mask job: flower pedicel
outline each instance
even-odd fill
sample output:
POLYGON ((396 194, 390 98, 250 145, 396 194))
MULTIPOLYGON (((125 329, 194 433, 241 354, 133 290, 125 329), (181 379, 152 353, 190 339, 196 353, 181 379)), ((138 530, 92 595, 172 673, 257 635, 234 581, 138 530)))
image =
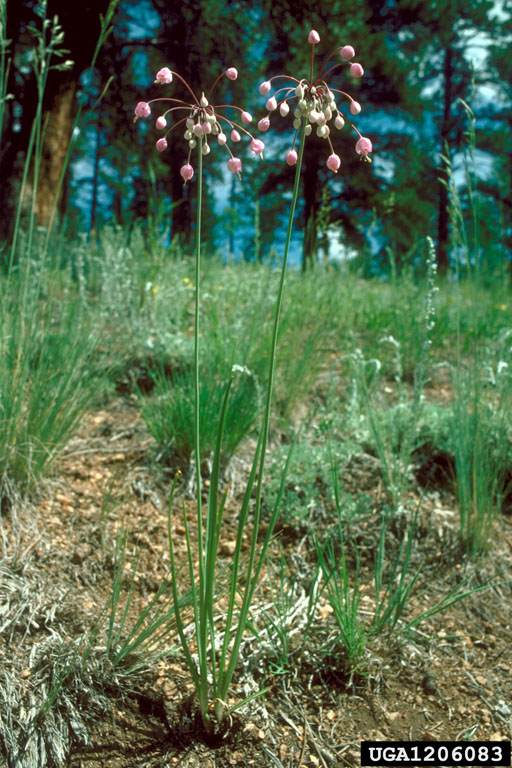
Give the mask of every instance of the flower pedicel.
MULTIPOLYGON (((266 108, 269 114, 258 122, 258 127, 263 133, 270 128, 270 115, 278 109, 281 116, 286 117, 290 112, 290 102, 294 103, 293 118, 295 133, 291 148, 286 155, 287 165, 296 165, 298 157, 295 147, 302 120, 307 120, 304 129, 306 135, 310 135, 315 124, 317 136, 327 140, 330 150, 326 163, 327 167, 336 173, 341 165, 341 158, 335 153, 331 138, 331 130, 329 123, 333 122, 336 129, 341 130, 348 121, 358 137, 355 148, 363 161, 371 162, 372 143, 370 139, 362 136, 358 130, 341 111, 336 102, 336 98, 341 96, 348 101, 348 110, 352 116, 361 112, 361 105, 347 93, 336 88, 329 87, 325 78, 355 56, 354 47, 347 45, 335 49, 326 60, 318 76, 314 76, 315 45, 320 42, 320 35, 313 29, 309 34, 308 41, 312 46, 310 74, 309 80, 280 74, 260 84, 259 91, 261 95, 268 95, 272 88, 272 80, 281 79, 292 81, 293 85, 280 88, 266 100, 266 108), (337 53, 343 61, 332 62, 337 53)), ((360 78, 365 73, 361 64, 354 62, 350 65, 350 73, 353 78, 360 78)))
POLYGON ((252 121, 252 114, 234 105, 210 105, 209 99, 215 86, 224 75, 231 81, 237 80, 238 72, 234 67, 230 67, 216 78, 205 97, 204 91, 198 99, 189 84, 176 72, 164 67, 157 72, 155 83, 163 85, 170 84, 176 76, 187 89, 192 100, 188 102, 178 99, 166 97, 155 98, 147 102, 141 101, 136 105, 134 123, 140 118, 150 117, 152 105, 163 102, 171 105, 156 120, 156 129, 165 130, 170 116, 183 116, 171 125, 164 135, 156 141, 156 149, 161 152, 167 149, 169 136, 174 129, 181 125, 185 128, 184 138, 188 143, 188 158, 179 171, 185 183, 193 178, 194 170, 190 162, 192 151, 200 144, 201 153, 206 156, 211 150, 209 140, 215 138, 220 146, 225 148, 229 155, 227 166, 229 170, 235 174, 240 175, 242 168, 242 160, 234 155, 228 143, 228 137, 224 131, 228 132, 230 141, 234 144, 238 143, 244 134, 250 138, 250 150, 261 157, 265 146, 263 140, 254 138, 243 125, 249 125, 252 121), (233 109, 239 112, 241 125, 228 118, 218 110, 233 109))

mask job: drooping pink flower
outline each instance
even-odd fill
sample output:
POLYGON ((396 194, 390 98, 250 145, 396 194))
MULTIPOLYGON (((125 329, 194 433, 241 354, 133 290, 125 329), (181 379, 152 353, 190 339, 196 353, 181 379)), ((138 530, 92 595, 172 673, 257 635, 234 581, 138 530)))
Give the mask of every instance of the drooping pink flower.
POLYGON ((349 60, 355 56, 355 51, 353 47, 349 45, 347 45, 342 48, 341 47, 340 54, 341 58, 345 60, 349 60))
POLYGON ((193 167, 189 164, 188 163, 184 165, 183 165, 180 170, 180 174, 185 181, 185 182, 189 180, 193 177, 194 173, 193 167))
POLYGON ((340 167, 341 163, 341 159, 337 154, 333 153, 328 158, 326 162, 327 167, 331 170, 336 173, 340 167))
POLYGON ((352 63, 350 67, 350 73, 352 77, 358 78, 362 77, 364 73, 364 70, 360 63, 352 63))
POLYGON ((361 155, 362 159, 371 160, 367 157, 369 153, 372 153, 373 149, 372 143, 370 139, 366 137, 361 136, 356 143, 355 147, 357 154, 361 155))
POLYGON ((240 158, 235 157, 231 157, 228 161, 227 166, 229 170, 235 174, 240 174, 242 169, 242 163, 240 158))
POLYGON ((136 118, 143 117, 147 117, 151 115, 151 109, 148 103, 140 101, 135 108, 135 114, 136 118))
MULTIPOLYGON (((295 146, 299 134, 299 130, 303 130, 306 137, 314 131, 317 136, 326 140, 330 151, 327 162, 328 167, 336 173, 342 163, 334 148, 331 137, 331 120, 339 131, 347 122, 360 138, 360 133, 352 122, 348 119, 347 114, 356 115, 361 111, 361 105, 347 92, 331 85, 331 75, 355 56, 354 47, 347 45, 335 49, 324 62, 319 72, 315 72, 315 45, 321 41, 317 30, 311 30, 308 36, 308 42, 313 46, 309 60, 309 76, 300 79, 295 72, 293 76, 279 75, 261 83, 259 87, 260 94, 268 96, 265 106, 269 114, 258 122, 259 131, 267 131, 270 126, 270 114, 278 109, 281 116, 292 115, 295 133, 290 150, 286 156, 286 162, 293 165, 298 161, 295 146), (277 79, 287 81, 278 87, 274 95, 270 94, 272 83, 277 79)), ((358 78, 365 74, 362 65, 355 62, 349 65, 351 75, 358 78)))
POLYGON ((180 125, 184 125, 184 138, 187 142, 189 151, 186 163, 179 170, 185 182, 192 178, 193 170, 190 161, 192 150, 197 148, 205 157, 212 151, 209 143, 210 137, 217 137, 219 146, 224 147, 229 154, 230 170, 240 175, 242 165, 241 160, 233 156, 226 135, 228 128, 231 141, 240 142, 243 135, 251 141, 251 151, 262 156, 264 143, 255 137, 245 128, 253 119, 251 113, 233 104, 214 105, 210 103, 211 94, 219 80, 225 76, 232 81, 238 78, 238 72, 234 67, 230 67, 222 72, 213 83, 209 90, 196 95, 188 83, 176 72, 164 67, 157 72, 155 83, 167 84, 177 80, 189 93, 189 101, 173 98, 160 98, 138 103, 135 109, 135 119, 151 116, 151 105, 153 101, 170 103, 168 109, 156 121, 156 127, 159 131, 166 128, 169 117, 177 117, 163 137, 157 140, 156 147, 158 151, 164 151, 168 145, 167 136, 180 125), (224 110, 234 110, 238 113, 241 124, 224 114, 224 110))
POLYGON ((251 142, 250 147, 251 151, 255 154, 261 154, 263 151, 265 146, 264 142, 259 139, 253 139, 251 142))
POLYGON ((155 82, 162 84, 168 84, 172 82, 173 78, 172 72, 168 67, 164 67, 157 72, 155 82))

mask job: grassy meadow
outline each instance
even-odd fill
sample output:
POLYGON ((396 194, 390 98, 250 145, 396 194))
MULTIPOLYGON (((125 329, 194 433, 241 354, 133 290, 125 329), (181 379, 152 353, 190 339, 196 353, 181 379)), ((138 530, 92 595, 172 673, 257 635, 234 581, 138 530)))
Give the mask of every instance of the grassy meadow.
MULTIPOLYGON (((508 276, 438 279, 429 242, 420 269, 387 279, 362 279, 347 263, 304 274, 289 269, 286 280, 257 540, 262 541, 273 514, 278 516, 254 591, 228 694, 229 718, 220 733, 203 733, 179 636, 184 633, 194 654, 194 581, 189 558, 195 547, 194 402, 194 268, 189 254, 148 241, 140 228, 127 232, 113 226, 100 232, 95 242, 55 240, 47 250, 37 244, 0 276, 0 502, 0 745, 8 767, 212 765, 358 765, 358 740, 369 738, 510 738, 510 713, 503 687, 512 670, 510 653, 512 464, 512 308, 508 276), (401 715, 417 709, 411 731, 401 715), (375 701, 386 715, 378 719, 375 701)), ((221 633, 231 609, 231 574, 236 573, 233 602, 241 601, 251 549, 253 499, 243 499, 261 423, 279 265, 225 263, 213 254, 203 259, 200 313, 200 409, 201 471, 205 501, 219 456, 218 569, 211 620, 221 633), (222 412, 224 435, 220 452, 215 449, 222 412), (236 522, 245 503, 248 513, 240 533, 236 522)))

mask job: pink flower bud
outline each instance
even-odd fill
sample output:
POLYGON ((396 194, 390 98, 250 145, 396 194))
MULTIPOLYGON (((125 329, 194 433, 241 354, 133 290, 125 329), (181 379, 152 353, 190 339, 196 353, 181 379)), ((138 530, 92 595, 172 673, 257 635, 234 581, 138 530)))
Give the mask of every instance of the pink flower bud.
POLYGON ((362 66, 358 63, 352 63, 350 67, 350 73, 352 77, 358 78, 362 77, 364 73, 364 70, 362 66))
POLYGON ((308 42, 311 44, 316 44, 320 42, 320 37, 317 31, 313 30, 312 29, 309 33, 308 38, 308 42))
POLYGON ((268 117, 267 117, 260 119, 257 125, 258 129, 263 132, 267 131, 269 129, 270 125, 270 121, 268 117))
POLYGON ((228 78, 229 79, 233 81, 237 79, 238 75, 238 72, 236 68, 232 67, 231 67, 227 69, 225 74, 228 78))
POLYGON ((336 154, 331 154, 328 158, 326 162, 327 167, 331 170, 336 173, 340 167, 341 163, 340 157, 336 154))
POLYGON ((292 166, 296 164, 298 160, 298 156, 296 151, 292 150, 291 150, 287 153, 286 158, 286 163, 290 166, 292 166))
POLYGON ((342 59, 347 60, 351 59, 355 55, 355 51, 353 47, 349 45, 347 45, 340 49, 340 55, 342 59))
POLYGON ((373 151, 372 143, 371 140, 365 137, 360 137, 356 144, 355 148, 357 153, 361 155, 365 156, 373 151))
POLYGON ((267 110, 270 111, 274 111, 277 107, 277 103, 276 98, 273 96, 267 100, 265 105, 267 110))
POLYGON ((246 125, 251 123, 253 118, 252 119, 252 115, 248 112, 244 110, 241 114, 241 121, 246 125))
POLYGON ((198 123, 194 125, 193 130, 194 134, 199 137, 200 136, 202 136, 203 132, 203 130, 202 125, 198 123))
POLYGON ((340 115, 338 114, 335 119, 334 123, 336 128, 340 130, 344 127, 345 123, 345 122, 344 118, 340 115))
POLYGON ((167 124, 166 120, 164 116, 161 116, 157 118, 156 123, 156 128, 161 130, 165 128, 167 124))
POLYGON ((226 135, 222 132, 218 134, 217 139, 219 144, 221 145, 225 145, 227 141, 227 139, 226 135))
POLYGON ((156 149, 160 152, 162 152, 167 148, 168 144, 166 139, 165 138, 161 138, 157 140, 156 145, 156 149))
POLYGON ((148 117, 151 113, 151 109, 148 103, 144 102, 139 102, 135 108, 135 115, 138 117, 148 117))
POLYGON ((202 133, 203 135, 208 134, 210 134, 212 130, 212 127, 209 121, 204 121, 201 127, 202 129, 202 133))
POLYGON ((354 100, 350 103, 350 107, 349 107, 351 114, 355 115, 360 113, 361 111, 361 105, 356 101, 354 100))
POLYGON ((232 141, 235 142, 239 142, 241 137, 240 136, 239 132, 235 129, 234 128, 231 132, 230 136, 232 141))
POLYGON ((258 139, 253 139, 251 142, 250 147, 251 151, 255 154, 260 154, 263 152, 264 148, 264 142, 258 139))
POLYGON ((182 166, 180 170, 180 174, 185 181, 185 182, 189 180, 193 177, 194 173, 194 171, 191 165, 187 164, 186 164, 182 166))
POLYGON ((240 159, 235 157, 231 157, 228 162, 227 164, 228 170, 229 170, 234 173, 240 173, 242 169, 242 163, 240 159))
POLYGON ((165 67, 157 71, 155 82, 162 84, 167 84, 172 82, 173 78, 172 73, 169 68, 165 67))
POLYGON ((265 81, 260 84, 259 89, 259 94, 264 95, 268 94, 271 89, 271 85, 270 81, 265 81))

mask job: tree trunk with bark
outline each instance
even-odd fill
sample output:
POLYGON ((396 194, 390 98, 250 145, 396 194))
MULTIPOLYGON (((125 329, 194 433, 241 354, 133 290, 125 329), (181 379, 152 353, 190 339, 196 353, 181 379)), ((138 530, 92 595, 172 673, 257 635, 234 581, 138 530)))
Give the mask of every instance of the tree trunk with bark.
MULTIPOLYGON (((442 159, 439 173, 438 220, 438 237, 437 254, 438 270, 440 274, 446 274, 449 266, 449 230, 450 214, 449 210, 450 200, 448 188, 449 179, 446 165, 442 159)), ((443 70, 443 112, 440 129, 440 153, 445 156, 450 154, 450 136, 452 125, 451 108, 453 96, 452 91, 454 70, 453 61, 454 53, 451 46, 447 45, 445 51, 443 70)))

